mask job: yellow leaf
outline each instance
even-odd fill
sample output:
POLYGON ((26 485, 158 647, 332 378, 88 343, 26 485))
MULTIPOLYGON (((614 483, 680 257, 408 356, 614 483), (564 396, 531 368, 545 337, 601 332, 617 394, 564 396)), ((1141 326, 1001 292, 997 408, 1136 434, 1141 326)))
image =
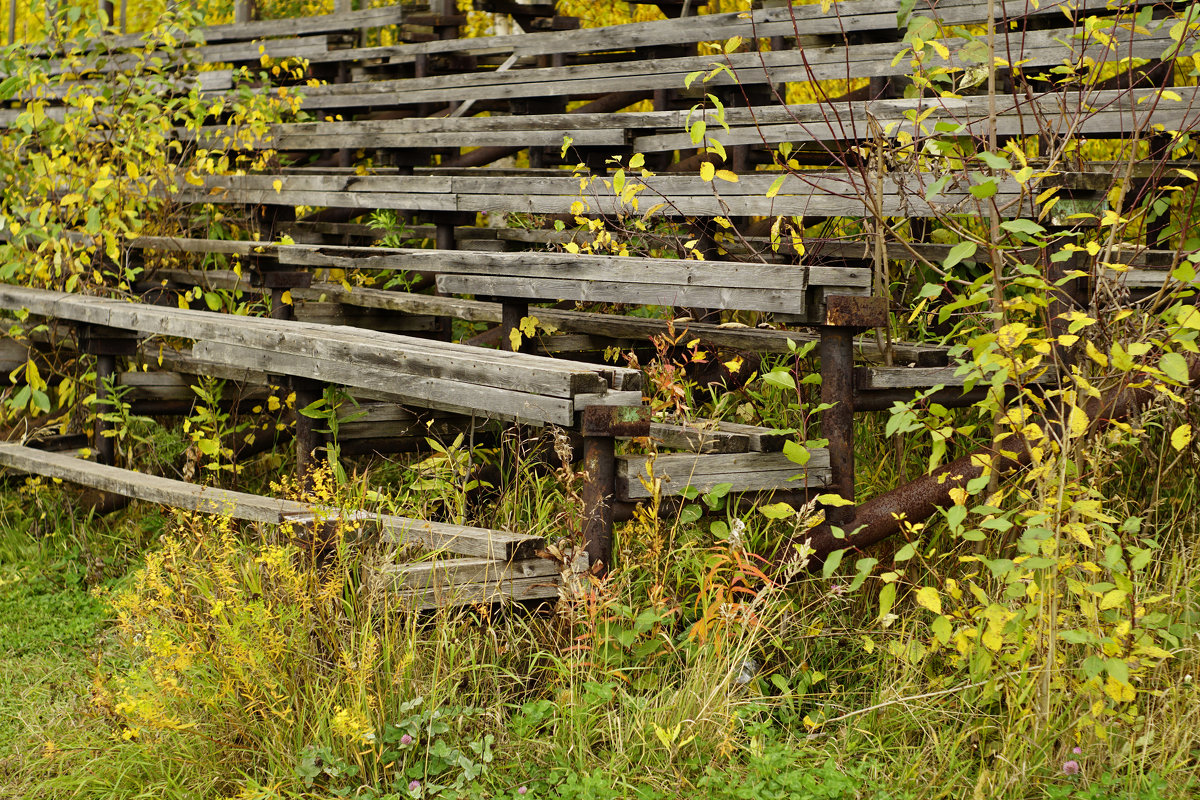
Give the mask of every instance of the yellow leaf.
POLYGON ((1124 603, 1127 597, 1127 593, 1123 590, 1119 589, 1112 589, 1105 594, 1102 598, 1099 605, 1100 610, 1106 610, 1118 607, 1124 603))
POLYGON ((1108 367, 1109 361, 1107 355, 1106 355, 1099 351, 1091 341, 1085 341, 1085 350, 1090 358, 1102 367, 1108 367))
POLYGON ((1177 313, 1176 322, 1183 327, 1193 329, 1200 329, 1200 310, 1192 306, 1186 306, 1177 313))
POLYGON ((729 170, 717 170, 715 176, 725 181, 735 183, 739 181, 739 176, 735 173, 729 170))
POLYGON ((816 498, 817 502, 823 505, 834 507, 848 506, 854 504, 852 500, 848 500, 836 494, 830 493, 820 495, 816 498))
POLYGON ((1072 404, 1068 418, 1068 430, 1070 437, 1075 438, 1081 436, 1087 429, 1090 421, 1088 415, 1082 409, 1072 404))
POLYGON ((1007 351, 1015 349, 1018 346, 1027 338, 1029 331, 1029 327, 1023 323, 1012 323, 1003 326, 997 334, 997 343, 1000 348, 1007 351))
POLYGON ((1135 696, 1135 690, 1130 684, 1120 681, 1109 675, 1105 684, 1105 692, 1110 698, 1116 702, 1130 702, 1134 700, 1135 696))
POLYGON ((712 181, 715 173, 715 166, 710 162, 702 162, 700 169, 700 177, 706 182, 712 181))
POLYGON ((1192 440, 1192 426, 1186 423, 1177 427, 1172 433, 1170 439, 1172 447, 1178 451, 1182 451, 1192 440))
POLYGON ((999 626, 989 623, 981 637, 981 641, 989 650, 997 651, 1003 646, 1003 638, 1000 631, 999 626))
POLYGON ((1197 174, 1191 170, 1180 168, 1176 168, 1177 172, 1193 181, 1197 181, 1198 179, 1197 174))
POLYGON ((938 591, 933 587, 926 586, 919 589, 916 593, 916 602, 923 607, 938 615, 942 615, 942 607, 938 591))
POLYGON ((293 305, 293 300, 292 296, 289 291, 285 291, 281 296, 281 302, 285 305, 293 305))
POLYGON ((279 179, 275 179, 272 184, 274 189, 277 194, 281 193, 283 182, 279 179))
POLYGON ((519 350, 522 342, 522 337, 521 332, 517 327, 509 330, 510 349, 515 352, 519 350))
POLYGON ((1095 545, 1089 534, 1084 526, 1078 523, 1067 523, 1063 528, 1066 533, 1073 539, 1083 546, 1091 548, 1095 545))
POLYGON ((735 358, 723 364, 730 373, 738 373, 744 361, 739 357, 735 357, 735 358))

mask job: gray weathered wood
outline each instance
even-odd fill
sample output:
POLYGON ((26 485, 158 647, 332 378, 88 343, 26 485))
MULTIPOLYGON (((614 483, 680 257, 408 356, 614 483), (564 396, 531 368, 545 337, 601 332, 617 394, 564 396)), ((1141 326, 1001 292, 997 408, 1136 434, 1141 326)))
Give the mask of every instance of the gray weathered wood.
MULTIPOLYGON (((785 489, 821 488, 827 485, 830 477, 828 451, 816 449, 810 451, 810 462, 802 468, 779 453, 691 454, 660 454, 654 457, 654 476, 663 479, 662 492, 663 496, 678 496, 689 485, 701 491, 708 491, 718 484, 729 483, 733 492, 785 489)), ((617 463, 618 491, 623 499, 638 500, 650 497, 650 493, 638 477, 646 475, 647 456, 618 456, 617 463)))
MULTIPOLYGON (((303 515, 340 514, 337 510, 324 508, 313 504, 267 497, 203 486, 94 463, 69 455, 48 452, 4 442, 0 447, 0 465, 20 471, 59 479, 132 498, 197 512, 229 516, 238 519, 274 524, 303 515)), ((541 537, 385 515, 366 513, 361 518, 379 525, 386 539, 398 543, 413 543, 470 556, 507 560, 531 557, 543 544, 541 537)))
POLYGON ((378 396, 391 399, 395 402, 415 404, 456 413, 568 426, 573 425, 575 407, 572 398, 547 396, 434 378, 399 374, 380 368, 309 356, 300 356, 222 343, 200 342, 192 349, 195 357, 204 361, 236 364, 269 373, 281 373, 370 390, 378 396))
POLYGON ((376 574, 378 588, 395 591, 441 588, 450 589, 458 585, 474 583, 503 583, 518 579, 557 577, 563 567, 557 562, 544 558, 536 558, 513 561, 503 561, 481 558, 454 558, 399 564, 386 564, 379 567, 376 574))
POLYGON ((497 296, 516 296, 545 300, 572 300, 588 302, 609 302, 644 305, 678 306, 782 312, 803 315, 807 314, 808 304, 803 288, 803 277, 799 277, 796 291, 704 287, 670 284, 631 283, 591 280, 562 280, 546 278, 492 277, 477 275, 438 275, 437 288, 447 294, 479 294, 497 296))
MULTIPOLYGON (((857 388, 864 390, 907 389, 929 388, 938 385, 949 387, 963 387, 968 377, 959 373, 960 368, 956 365, 944 367, 892 367, 872 366, 862 368, 856 375, 857 388)), ((1029 376, 1036 383, 1054 383, 1057 379, 1057 369, 1051 365, 1047 365, 1029 376)))
POLYGON ((582 392, 603 392, 607 385, 602 373, 613 369, 403 336, 304 323, 158 307, 50 291, 0 285, 0 307, 11 309, 26 308, 36 314, 154 334, 177 336, 335 362, 351 367, 374 367, 398 375, 408 374, 448 381, 458 381, 566 398, 582 392))

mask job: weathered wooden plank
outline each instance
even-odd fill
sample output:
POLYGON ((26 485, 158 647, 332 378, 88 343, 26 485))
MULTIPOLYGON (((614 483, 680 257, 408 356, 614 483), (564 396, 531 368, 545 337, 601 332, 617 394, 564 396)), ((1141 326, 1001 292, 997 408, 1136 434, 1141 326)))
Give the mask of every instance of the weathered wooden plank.
POLYGON ((329 361, 351 367, 376 368, 401 378, 405 374, 448 382, 460 381, 484 386, 568 398, 580 392, 603 392, 607 384, 601 373, 612 369, 577 363, 390 334, 296 322, 159 307, 11 286, 0 286, 0 308, 27 308, 35 314, 150 333, 183 337, 329 361))
POLYGON ((670 284, 691 287, 803 290, 810 282, 810 276, 815 270, 821 283, 870 286, 871 274, 867 268, 834 268, 734 262, 716 262, 561 253, 539 253, 473 252, 409 248, 346 247, 285 245, 276 248, 279 263, 312 267, 350 269, 398 269, 460 275, 616 282, 635 284, 670 284))
POLYGON ((685 450, 696 453, 740 453, 749 451, 749 437, 736 433, 731 433, 718 430, 711 421, 698 420, 694 423, 686 424, 675 424, 656 422, 650 423, 650 437, 661 448, 685 450))
MULTIPOLYGON (((323 508, 314 504, 266 497, 188 483, 95 463, 64 454, 47 452, 9 443, 0 443, 0 465, 20 471, 52 477, 128 497, 191 511, 229 516, 237 519, 274 524, 306 515, 340 514, 337 510, 323 508)), ((543 544, 541 537, 385 515, 366 514, 360 519, 378 524, 387 540, 399 543, 413 543, 470 556, 507 560, 531 557, 543 544)))
MULTIPOLYGON (((928 388, 938 385, 949 387, 959 387, 964 386, 968 376, 960 373, 960 367, 956 365, 944 367, 893 367, 871 366, 861 368, 856 374, 856 388, 863 390, 910 389, 928 388)), ((1053 365, 1048 365, 1030 377, 1034 383, 1054 383, 1057 379, 1057 370, 1053 365)))
POLYGON ((449 589, 459 585, 475 583, 504 583, 517 579, 557 577, 563 568, 558 562, 544 558, 534 558, 515 561, 503 561, 481 558, 453 558, 409 563, 380 565, 375 574, 378 588, 394 591, 432 589, 436 588, 449 589))
POLYGON ((769 289, 763 290, 693 286, 669 284, 627 283, 593 280, 578 280, 541 278, 491 277, 479 275, 442 275, 437 276, 437 285, 440 292, 452 294, 479 294, 549 300, 568 300, 664 306, 688 306, 806 314, 808 305, 801 278, 796 291, 769 289))
MULTIPOLYGON (((566 213, 580 197, 578 179, 538 177, 519 180, 509 177, 452 178, 456 182, 450 187, 430 176, 377 176, 349 182, 344 176, 264 176, 212 177, 206 180, 207 189, 181 188, 177 198, 182 201, 295 206, 302 205, 357 209, 376 208, 435 211, 566 213), (280 182, 278 191, 270 184, 280 182)), ((747 174, 737 183, 724 183, 715 197, 712 185, 697 177, 665 176, 652 182, 655 190, 672 201, 656 209, 654 216, 771 216, 780 214, 806 216, 861 216, 873 210, 875 184, 852 173, 804 173, 787 175, 776 197, 765 197, 776 176, 770 173, 747 174)), ((916 178, 889 176, 883 180, 882 212, 902 216, 936 216, 959 213, 982 213, 981 203, 970 195, 966 186, 946 186, 939 194, 926 196, 930 187, 916 178)), ((1004 217, 1026 216, 1032 207, 1012 178, 1000 178, 995 199, 1004 217)), ((590 190, 582 195, 588 206, 586 213, 628 213, 632 210, 613 195, 590 190)), ((644 192, 640 203, 647 211, 657 195, 644 192)))
MULTIPOLYGON (((678 88, 690 72, 711 70, 712 56, 694 56, 587 65, 448 75, 425 78, 399 79, 312 88, 303 100, 307 109, 458 101, 539 96, 587 95, 626 90, 634 80, 639 89, 678 88)), ((739 84, 772 83, 900 75, 911 69, 903 59, 896 60, 897 43, 887 43, 807 49, 800 56, 798 51, 734 53, 724 57, 739 84)), ((1113 58, 1107 46, 1092 40, 1071 39, 1072 29, 1022 32, 1005 44, 1011 60, 1022 62, 1025 69, 1059 63, 1065 57, 1077 60, 1087 57, 1103 62, 1113 58)), ((1149 33, 1133 36, 1127 31, 1113 30, 1112 37, 1122 55, 1156 58, 1171 41, 1166 24, 1151 22, 1149 33)), ((959 70, 971 65, 958 61, 956 40, 941 43, 951 50, 945 66, 959 70)), ((723 72, 710 78, 705 87, 732 85, 736 80, 723 72)))
MULTIPOLYGON (((679 496, 688 485, 702 491, 708 491, 718 484, 729 483, 733 492, 787 489, 822 488, 826 486, 830 476, 827 450, 810 450, 810 462, 802 468, 779 453, 689 454, 659 454, 654 457, 654 476, 663 479, 662 492, 664 496, 679 496)), ((646 476, 646 463, 650 456, 629 455, 617 457, 617 488, 622 499, 636 500, 650 498, 650 493, 639 478, 646 476)))
POLYGON ((555 599, 559 594, 560 577, 515 578, 501 582, 458 583, 450 587, 437 586, 427 589, 405 590, 387 594, 403 607, 417 612, 457 606, 555 599))
POLYGON ((264 372, 293 375, 346 386, 371 390, 377 396, 391 399, 395 402, 414 404, 462 414, 571 426, 574 422, 575 403, 571 398, 533 394, 463 382, 399 374, 383 368, 309 356, 299 356, 267 350, 215 342, 199 342, 193 349, 194 356, 199 360, 235 364, 264 372))
POLYGON ((573 399, 575 411, 580 411, 590 406, 641 406, 643 396, 640 390, 616 391, 611 390, 605 393, 593 394, 577 394, 573 399))
MULTIPOLYGON (((767 353, 791 353, 788 340, 798 343, 816 341, 814 334, 807 332, 731 326, 685 320, 677 321, 538 307, 535 313, 539 320, 550 324, 561 331, 590 334, 618 340, 645 340, 668 333, 678 337, 686 332, 710 345, 767 353)), ((292 290, 295 296, 325 296, 340 302, 357 303, 404 312, 448 316, 475 322, 500 323, 502 317, 499 303, 359 288, 347 292, 341 285, 321 283, 307 290, 292 290)), ((893 356, 900 361, 916 363, 932 359, 944 362, 947 349, 939 346, 892 342, 893 356)), ((878 343, 872 338, 859 338, 855 347, 871 358, 879 358, 878 343)))

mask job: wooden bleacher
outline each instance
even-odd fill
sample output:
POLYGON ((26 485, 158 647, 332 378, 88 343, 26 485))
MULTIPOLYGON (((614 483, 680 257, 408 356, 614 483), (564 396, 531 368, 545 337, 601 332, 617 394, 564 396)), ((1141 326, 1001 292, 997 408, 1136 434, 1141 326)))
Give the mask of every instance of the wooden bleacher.
MULTIPOLYGON (((1167 99, 1160 80, 1175 21, 1170 4, 1151 4, 1136 33, 1128 16, 1099 0, 994 3, 1004 58, 1032 75, 1071 59, 1101 66, 1141 59, 1129 86, 1064 91, 1035 74, 1030 92, 1011 92, 1011 74, 994 100, 961 83, 957 96, 898 98, 896 80, 912 71, 898 1, 843 0, 828 5, 788 6, 583 30, 559 19, 528 33, 472 39, 454 37, 459 20, 446 4, 412 14, 398 7, 302 20, 247 22, 207 29, 177 79, 214 95, 228 91, 234 68, 268 55, 305 57, 310 78, 325 77, 327 84, 302 88, 302 108, 316 119, 272 125, 256 140, 227 139, 223 118, 179 139, 212 149, 275 151, 277 161, 259 174, 214 175, 166 194, 185 210, 211 204, 243 212, 263 240, 221 241, 204 236, 144 237, 129 243, 130 264, 147 270, 139 290, 176 294, 196 284, 271 298, 277 312, 286 288, 294 320, 255 321, 11 288, 0 291, 0 305, 85 325, 192 339, 178 370, 232 370, 350 386, 377 403, 397 442, 411 439, 396 405, 568 428, 590 440, 587 541, 594 560, 611 564, 611 522, 615 502, 642 500, 644 454, 614 455, 612 439, 651 436, 666 450, 655 465, 669 495, 730 482, 736 491, 827 490, 854 498, 853 415, 938 387, 937 402, 964 402, 965 381, 943 345, 889 341, 888 264, 944 261, 951 245, 869 234, 771 244, 760 218, 861 221, 880 216, 911 221, 942 216, 1024 218, 1060 226, 1068 213, 1103 210, 1113 177, 1099 165, 1042 177, 1036 192, 1001 174, 986 204, 964 183, 932 182, 926 172, 871 160, 872 143, 905 141, 922 154, 948 136, 993 130, 1000 144, 1038 130, 1049 140, 1200 128, 1196 87, 1180 87, 1167 99), (802 469, 782 455, 781 436, 748 425, 646 419, 639 373, 582 361, 614 341, 627 348, 670 331, 695 336, 707 345, 767 353, 789 353, 789 341, 820 341, 824 435, 831 441, 802 469), (482 214, 522 215, 532 221, 631 216, 676 227, 705 259, 536 252, 583 241, 573 230, 485 228, 482 214), (440 341, 446 317, 496 326, 499 341, 528 313, 557 329, 512 353, 440 341), (381 209, 394 211, 436 247, 377 247, 363 219, 381 209), (327 279, 327 270, 403 272, 420 279, 415 291, 350 286, 327 279), (666 306, 685 319, 649 318, 594 310, 596 306, 666 306), (369 46, 351 34, 369 26, 395 26, 399 43, 369 46), (1113 22, 1103 38, 1081 32, 1076 20, 1097 13, 1113 22), (709 182, 695 175, 705 159, 734 173, 709 182), (1051 185, 1070 201, 1046 216, 1051 198, 1034 198, 1051 185), (212 257, 238 259, 242 271, 201 266, 212 257), (774 147, 793 145, 782 184, 774 147), (809 90, 814 102, 787 104, 789 87, 809 90), (729 151, 724 161, 702 151, 716 140, 729 151), (524 152, 530 166, 492 164, 524 152), (636 153, 644 156, 649 173, 627 166, 636 153), (685 130, 698 119, 708 126, 703 137, 685 130), (739 325, 748 311, 768 327, 739 325), (646 99, 654 110, 621 111, 646 99), (712 46, 737 36, 727 54, 712 46), (829 98, 830 81, 846 94, 829 98)), ((1082 278, 1081 294, 1108 280, 1145 294, 1169 282, 1170 256, 1151 247, 1126 259, 1134 269, 1082 278)), ((918 3, 910 15, 948 26, 986 24, 988 4, 972 0, 918 3)), ((926 65, 961 77, 979 58, 957 45, 943 56, 931 47, 926 65)), ((416 589, 433 572, 397 567, 395 585, 416 589)), ((1163 175, 1129 174, 1138 185, 1164 185, 1163 175)), ((535 581, 554 571, 544 563, 524 578, 535 581)), ((34 455, 8 461, 38 471, 34 455)), ((554 21, 550 7, 522 17, 554 21)), ((848 520, 848 509, 829 508, 830 520, 848 520)), ((16 109, 0 110, 0 124, 12 123, 16 109)), ((1050 386, 1058 375, 1050 369, 1036 378, 1050 386)), ((119 52, 102 69, 122 69, 119 52)))

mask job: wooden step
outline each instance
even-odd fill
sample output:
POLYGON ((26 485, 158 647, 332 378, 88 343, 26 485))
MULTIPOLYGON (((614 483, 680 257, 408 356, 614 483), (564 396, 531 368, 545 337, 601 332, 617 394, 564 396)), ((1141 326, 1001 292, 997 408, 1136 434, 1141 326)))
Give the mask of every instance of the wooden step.
MULTIPOLYGON (((452 558, 402 564, 387 564, 373 570, 368 579, 371 586, 413 610, 428 610, 434 608, 492 602, 550 599, 558 597, 564 565, 549 558, 527 558, 506 563, 484 558, 452 558)), ((586 572, 586 555, 569 569, 577 574, 586 572)))
MULTIPOLYGON (((960 368, 956 365, 943 367, 890 367, 872 366, 855 368, 855 390, 862 391, 897 389, 925 389, 940 385, 949 388, 965 386, 968 375, 958 373, 960 368)), ((1057 382, 1058 376, 1057 368, 1047 363, 1026 378, 1027 383, 1049 384, 1057 382)))
POLYGON ((650 438, 662 448, 684 450, 694 453, 722 453, 727 454, 751 452, 779 452, 789 438, 787 435, 776 433, 774 429, 722 421, 696 419, 683 423, 651 422, 650 438))
MULTIPOLYGON (((823 449, 813 449, 807 466, 801 467, 780 453, 692 454, 660 454, 654 457, 654 475, 662 480, 662 496, 680 496, 689 485, 703 493, 720 484, 729 483, 731 492, 816 489, 826 487, 831 477, 828 452, 823 449)), ((646 463, 650 456, 629 455, 617 457, 617 499, 632 501, 650 498, 650 493, 639 478, 646 475, 646 463)))

